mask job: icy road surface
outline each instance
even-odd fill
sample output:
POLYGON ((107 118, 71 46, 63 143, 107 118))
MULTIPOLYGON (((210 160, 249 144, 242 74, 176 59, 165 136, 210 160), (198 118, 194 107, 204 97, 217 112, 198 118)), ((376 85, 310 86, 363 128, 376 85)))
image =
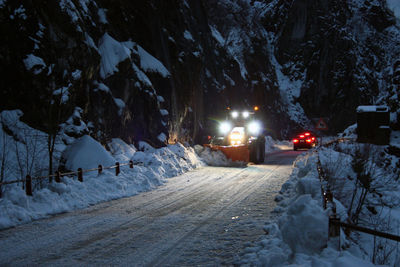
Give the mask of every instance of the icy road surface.
POLYGON ((263 225, 274 216, 271 212, 275 206, 274 198, 291 173, 293 160, 301 152, 283 151, 268 155, 264 165, 250 165, 245 168, 203 167, 174 178, 169 179, 167 183, 153 191, 122 199, 96 205, 88 209, 64 214, 6 230, 0 232, 0 265, 26 266, 39 265, 140 265, 161 266, 196 265, 233 265, 239 258, 241 253, 250 243, 258 240, 263 234, 263 225))

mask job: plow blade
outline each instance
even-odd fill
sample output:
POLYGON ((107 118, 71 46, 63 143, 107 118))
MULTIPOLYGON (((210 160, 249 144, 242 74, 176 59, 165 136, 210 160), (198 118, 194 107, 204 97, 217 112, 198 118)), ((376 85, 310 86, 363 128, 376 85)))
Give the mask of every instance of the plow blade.
POLYGON ((249 162, 249 149, 247 145, 227 146, 223 146, 207 144, 203 146, 209 147, 213 150, 218 150, 222 151, 225 156, 233 161, 249 162))

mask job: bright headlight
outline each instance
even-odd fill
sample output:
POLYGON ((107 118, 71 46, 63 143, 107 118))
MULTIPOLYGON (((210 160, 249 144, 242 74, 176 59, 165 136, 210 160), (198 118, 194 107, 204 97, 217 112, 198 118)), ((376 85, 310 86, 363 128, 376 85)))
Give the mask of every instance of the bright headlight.
POLYGON ((231 128, 232 128, 230 123, 226 121, 224 122, 223 122, 220 124, 219 129, 222 134, 226 134, 230 132, 231 128))
POLYGON ((259 122, 255 121, 251 122, 248 126, 248 130, 250 134, 257 135, 261 132, 261 124, 259 122))
POLYGON ((231 114, 233 118, 237 118, 239 115, 240 114, 236 111, 233 111, 231 114))
POLYGON ((248 118, 249 116, 249 112, 248 111, 244 111, 242 114, 243 118, 248 118))

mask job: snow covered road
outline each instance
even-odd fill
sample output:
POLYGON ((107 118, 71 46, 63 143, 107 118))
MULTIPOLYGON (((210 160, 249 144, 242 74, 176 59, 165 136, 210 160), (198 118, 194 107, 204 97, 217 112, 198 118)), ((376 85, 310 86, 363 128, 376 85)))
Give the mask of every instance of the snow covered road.
POLYGON ((300 152, 285 151, 268 154, 264 165, 250 165, 245 168, 203 167, 174 178, 170 178, 167 183, 155 190, 131 197, 95 205, 88 209, 64 214, 6 230, 0 231, 0 265, 156 265, 169 266, 186 265, 233 265, 240 255, 250 243, 258 240, 263 233, 263 224, 273 216, 271 212, 275 206, 274 198, 291 173, 293 161, 300 152))

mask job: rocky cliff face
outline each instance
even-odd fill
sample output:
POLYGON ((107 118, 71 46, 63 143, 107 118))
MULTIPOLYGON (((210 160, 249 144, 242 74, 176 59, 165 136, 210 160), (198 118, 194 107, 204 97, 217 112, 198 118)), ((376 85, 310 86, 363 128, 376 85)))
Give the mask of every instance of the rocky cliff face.
MULTIPOLYGON (((284 71, 291 77, 302 77, 301 93, 297 100, 303 108, 308 118, 319 117, 327 117, 332 128, 338 130, 355 121, 355 107, 361 104, 386 104, 391 97, 399 97, 392 86, 393 72, 393 67, 400 54, 399 31, 394 15, 387 9, 386 1, 327 1, 323 0, 307 1, 302 0, 278 4, 276 9, 280 17, 285 17, 275 30, 277 34, 276 49, 276 56, 284 71)), ((392 107, 394 111, 398 110, 398 105, 392 107)))
POLYGON ((0 5, 0 27, 3 38, 0 44, 1 102, 2 109, 21 109, 24 113, 23 119, 34 127, 49 132, 58 132, 60 124, 67 135, 76 136, 89 133, 103 142, 117 136, 129 142, 147 140, 157 146, 172 140, 200 142, 203 135, 207 134, 218 114, 228 106, 261 106, 267 130, 276 137, 287 137, 298 128, 313 127, 312 118, 327 117, 332 131, 337 131, 354 122, 356 105, 378 103, 390 103, 393 111, 398 111, 398 91, 392 86, 393 66, 399 54, 399 30, 393 15, 382 1, 275 0, 268 3, 256 1, 181 1, 175 0, 155 1, 115 1, 99 0, 21 1, 1 0, 0 5))

